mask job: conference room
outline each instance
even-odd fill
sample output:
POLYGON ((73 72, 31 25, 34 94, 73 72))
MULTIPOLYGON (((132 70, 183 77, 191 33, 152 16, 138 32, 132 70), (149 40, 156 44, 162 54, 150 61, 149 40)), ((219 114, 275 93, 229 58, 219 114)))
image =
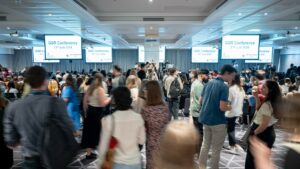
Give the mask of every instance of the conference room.
POLYGON ((300 76, 300 0, 42 0, 0 0, 0 113, 1 157, 0 168, 38 168, 57 169, 64 168, 93 169, 97 168, 108 169, 207 169, 276 169, 299 168, 300 157, 299 134, 300 76), (52 116, 58 119, 51 122, 44 120, 51 116, 50 112, 57 112, 52 116), (50 144, 51 140, 62 144, 50 144))

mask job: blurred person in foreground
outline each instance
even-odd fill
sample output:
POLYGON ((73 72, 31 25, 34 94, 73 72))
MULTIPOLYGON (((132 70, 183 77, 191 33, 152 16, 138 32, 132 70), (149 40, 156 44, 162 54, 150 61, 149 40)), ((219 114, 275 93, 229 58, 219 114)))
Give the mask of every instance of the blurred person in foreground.
POLYGON ((195 148, 199 142, 199 137, 197 129, 192 125, 184 121, 176 121, 178 120, 170 122, 167 126, 160 142, 159 151, 158 155, 156 157, 156 165, 153 169, 195 169, 197 168, 194 160, 194 156, 197 152, 195 148))
MULTIPOLYGON (((258 94, 258 92, 253 92, 254 97, 255 95, 256 101, 256 107, 258 107, 256 112, 255 113, 252 126, 249 127, 251 127, 251 131, 250 135, 256 136, 265 144, 271 149, 273 146, 275 142, 276 136, 274 126, 277 122, 279 117, 279 106, 281 102, 282 98, 281 90, 280 89, 279 85, 274 81, 268 80, 263 84, 262 89, 262 93, 266 99, 262 102, 260 102, 258 94)), ((245 164, 245 169, 255 169, 254 161, 254 157, 250 149, 248 149, 245 164)))
MULTIPOLYGON (((23 147, 22 152, 24 158, 24 162, 22 164, 24 169, 39 169, 46 168, 44 161, 42 159, 43 150, 49 147, 42 147, 41 142, 41 138, 47 128, 46 124, 48 120, 51 112, 51 117, 55 119, 57 123, 56 124, 63 127, 65 131, 71 132, 73 128, 72 124, 67 114, 66 106, 64 102, 57 98, 51 97, 48 91, 47 92, 48 86, 47 73, 45 69, 39 66, 34 66, 28 69, 26 76, 27 81, 31 88, 31 93, 26 97, 9 104, 6 110, 4 120, 4 135, 6 143, 10 148, 14 148, 20 145, 24 146, 23 147)), ((51 141, 56 142, 57 140, 53 139, 53 137, 51 141)), ((58 153, 58 159, 60 156, 58 153)))
MULTIPOLYGON (((283 102, 280 109, 280 123, 284 130, 288 132, 288 138, 284 144, 287 149, 284 160, 283 165, 283 169, 299 169, 300 163, 300 116, 299 112, 300 108, 300 94, 296 94, 289 97, 284 98, 283 102)), ((250 150, 254 157, 255 163, 255 167, 258 169, 276 169, 275 165, 271 160, 271 150, 262 140, 257 137, 251 137, 250 140, 250 150)))
POLYGON ((200 102, 202 105, 198 121, 203 125, 204 132, 203 141, 201 148, 199 159, 200 169, 206 169, 207 167, 208 155, 210 148, 212 152, 211 161, 211 169, 219 169, 220 154, 225 140, 226 134, 226 126, 227 122, 225 116, 225 112, 231 110, 231 106, 228 100, 229 96, 229 87, 224 83, 226 82, 230 83, 236 75, 237 71, 233 66, 229 65, 224 65, 221 70, 220 75, 217 76, 217 78, 212 80, 205 85, 201 95, 200 102))

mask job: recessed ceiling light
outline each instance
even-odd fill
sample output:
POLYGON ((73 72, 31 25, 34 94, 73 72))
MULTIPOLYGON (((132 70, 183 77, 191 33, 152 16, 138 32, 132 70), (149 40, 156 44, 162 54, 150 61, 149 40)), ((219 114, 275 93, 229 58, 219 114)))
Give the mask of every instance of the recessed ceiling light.
POLYGON ((48 16, 53 16, 53 14, 51 13, 49 13, 48 16))
POLYGON ((297 29, 296 30, 300 28, 296 27, 293 29, 297 29))
POLYGON ((258 29, 251 29, 247 31, 251 32, 260 32, 262 30, 258 29))
POLYGON ((242 16, 242 13, 238 13, 239 16, 242 16))
POLYGON ((12 28, 8 27, 7 26, 7 30, 10 30, 12 28))
POLYGON ((267 14, 269 13, 264 13, 265 16, 269 15, 267 14))
POLYGON ((154 0, 149 0, 150 3, 154 2, 152 1, 154 0))

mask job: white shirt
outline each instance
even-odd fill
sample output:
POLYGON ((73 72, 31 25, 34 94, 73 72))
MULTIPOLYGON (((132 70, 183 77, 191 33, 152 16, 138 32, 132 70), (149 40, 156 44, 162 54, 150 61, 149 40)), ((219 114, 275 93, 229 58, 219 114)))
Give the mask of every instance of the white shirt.
POLYGON ((255 124, 256 124, 260 125, 262 121, 263 117, 263 115, 271 117, 271 119, 268 125, 268 126, 272 126, 273 125, 278 121, 273 115, 273 110, 271 105, 269 101, 266 102, 265 101, 257 112, 256 112, 254 120, 253 120, 255 124))
POLYGON ((111 136, 112 126, 113 125, 112 121, 114 118, 114 130, 113 135, 119 142, 115 152, 114 161, 116 163, 126 164, 128 165, 141 164, 141 157, 138 145, 143 145, 146 140, 146 136, 145 132, 144 121, 141 115, 137 113, 132 110, 127 110, 125 111, 116 111, 112 116, 108 116, 102 119, 102 128, 100 144, 99 149, 99 165, 102 165, 104 159, 106 154, 111 136))
MULTIPOLYGON (((166 91, 167 91, 167 96, 170 97, 169 93, 170 87, 173 81, 175 80, 176 76, 170 76, 172 75, 169 76, 166 78, 164 86, 166 91)), ((177 79, 180 85, 180 89, 182 90, 183 89, 183 85, 181 80, 179 76, 177 79)))
MULTIPOLYGON (((12 93, 17 94, 18 92, 18 90, 14 88, 11 88, 9 91, 9 93, 12 93)), ((6 88, 5 93, 8 93, 8 89, 7 90, 6 88)))
POLYGON ((226 112, 225 115, 227 117, 235 117, 239 116, 243 114, 243 103, 244 99, 246 96, 245 91, 237 85, 234 85, 229 87, 229 97, 228 99, 231 103, 232 110, 226 112))

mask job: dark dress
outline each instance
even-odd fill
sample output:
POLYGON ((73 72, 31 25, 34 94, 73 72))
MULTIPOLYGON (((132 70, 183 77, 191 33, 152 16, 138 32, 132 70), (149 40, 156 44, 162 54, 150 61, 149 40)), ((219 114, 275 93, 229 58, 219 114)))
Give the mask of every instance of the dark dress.
POLYGON ((146 139, 147 137, 146 144, 146 153, 147 161, 146 168, 149 169, 155 169, 154 158, 158 156, 157 155, 159 149, 160 139, 163 132, 166 126, 170 120, 169 110, 167 105, 159 105, 155 106, 146 106, 142 109, 141 114, 145 122, 146 134, 146 139))
POLYGON ((105 114, 105 108, 101 107, 94 107, 89 105, 88 107, 86 119, 85 117, 83 124, 83 129, 81 147, 84 148, 90 148, 94 149, 98 146, 99 142, 100 135, 101 129, 101 121, 105 114))

